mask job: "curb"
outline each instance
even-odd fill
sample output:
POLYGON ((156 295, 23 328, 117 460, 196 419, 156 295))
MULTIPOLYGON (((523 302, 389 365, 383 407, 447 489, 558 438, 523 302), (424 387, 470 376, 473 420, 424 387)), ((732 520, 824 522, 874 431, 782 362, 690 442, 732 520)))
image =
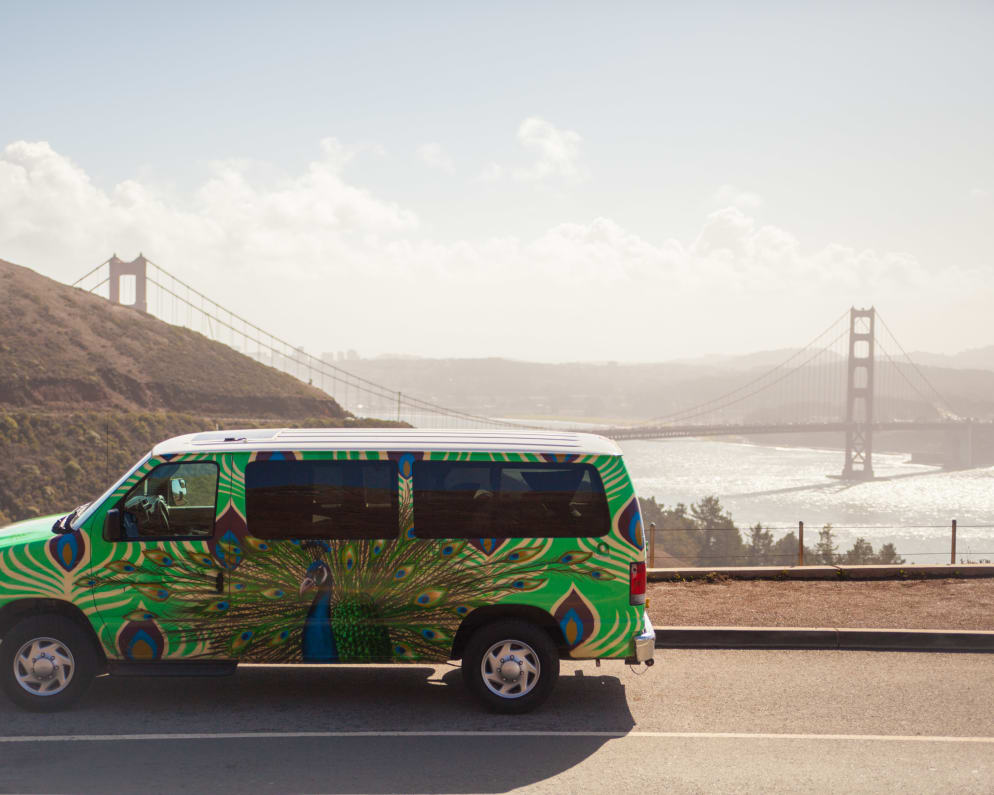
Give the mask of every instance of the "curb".
POLYGON ((994 653, 994 631, 837 628, 727 627, 655 627, 655 649, 766 649, 859 650, 974 652, 994 653))
POLYGON ((961 578, 994 577, 994 564, 956 564, 916 565, 904 564, 898 565, 808 566, 708 567, 651 568, 647 570, 647 579, 651 582, 704 579, 710 574, 732 579, 817 580, 901 580, 935 578, 961 578))

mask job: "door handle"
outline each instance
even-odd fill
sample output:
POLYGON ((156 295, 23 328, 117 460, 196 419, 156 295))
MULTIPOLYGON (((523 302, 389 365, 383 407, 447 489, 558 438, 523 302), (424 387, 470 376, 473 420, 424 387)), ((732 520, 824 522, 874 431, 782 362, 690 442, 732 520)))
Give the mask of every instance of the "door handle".
POLYGON ((216 578, 215 585, 216 592, 220 594, 224 592, 224 571, 219 571, 216 578))

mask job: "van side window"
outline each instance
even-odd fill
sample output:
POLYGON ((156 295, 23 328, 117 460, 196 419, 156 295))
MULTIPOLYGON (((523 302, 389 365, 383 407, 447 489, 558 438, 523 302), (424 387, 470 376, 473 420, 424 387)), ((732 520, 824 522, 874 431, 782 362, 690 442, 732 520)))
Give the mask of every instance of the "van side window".
POLYGON ((161 464, 153 469, 148 475, 126 494, 117 507, 121 514, 122 536, 124 540, 138 540, 148 538, 205 538, 213 535, 217 493, 218 467, 214 462, 198 461, 161 464))
POLYGON ((414 463, 414 523, 416 536, 427 538, 515 538, 538 537, 592 537, 605 535, 610 529, 610 516, 601 480, 595 468, 588 464, 538 464, 420 461, 414 463))
POLYGON ((260 538, 277 539, 375 539, 395 537, 398 533, 397 478, 396 463, 387 461, 304 461, 273 460, 252 462, 247 465, 245 485, 247 526, 250 533, 260 538))

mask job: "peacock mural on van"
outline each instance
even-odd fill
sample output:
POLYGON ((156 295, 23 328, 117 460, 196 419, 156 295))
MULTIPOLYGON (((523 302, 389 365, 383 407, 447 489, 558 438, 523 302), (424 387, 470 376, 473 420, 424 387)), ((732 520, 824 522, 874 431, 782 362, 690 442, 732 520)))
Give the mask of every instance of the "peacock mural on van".
MULTIPOLYGON (((98 611, 112 605, 123 620, 104 624, 99 636, 109 656, 131 660, 155 660, 205 657, 269 663, 300 662, 441 661, 449 658, 458 626, 477 607, 523 601, 547 611, 559 625, 570 657, 582 658, 626 656, 642 612, 627 603, 628 562, 643 543, 638 509, 627 478, 616 475, 621 460, 608 456, 573 457, 598 467, 612 517, 612 533, 596 538, 540 538, 420 539, 414 535, 412 466, 421 454, 361 453, 376 460, 388 456, 397 462, 400 526, 396 537, 376 540, 259 538, 250 534, 245 517, 245 468, 254 459, 246 454, 189 456, 189 460, 215 459, 220 467, 215 532, 207 542, 171 541, 139 545, 117 544, 115 558, 98 563, 78 578, 77 586, 92 591, 98 611)), ((492 453, 435 454, 436 460, 497 460, 492 453)), ((499 461, 535 462, 534 454, 503 453, 499 461)), ((310 457, 312 453, 288 451, 278 454, 294 461, 310 457)), ((142 473, 119 489, 123 496, 142 473)), ((161 462, 154 459, 142 469, 145 473, 161 462)), ((327 455, 355 458, 352 452, 327 455)))

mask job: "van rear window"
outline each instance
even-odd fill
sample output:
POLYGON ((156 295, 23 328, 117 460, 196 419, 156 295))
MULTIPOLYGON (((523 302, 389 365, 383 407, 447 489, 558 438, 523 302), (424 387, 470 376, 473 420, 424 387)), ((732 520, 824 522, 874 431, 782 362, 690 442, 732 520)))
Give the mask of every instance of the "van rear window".
POLYGON ((398 530, 397 483, 396 463, 386 461, 311 461, 272 460, 251 462, 247 465, 245 486, 247 527, 250 533, 260 538, 277 539, 332 538, 341 539, 374 539, 396 537, 398 530))
POLYGON ((415 536, 426 538, 508 538, 541 537, 588 537, 605 535, 610 529, 610 516, 602 483, 597 470, 589 464, 537 464, 437 461, 418 461, 413 466, 415 536))

